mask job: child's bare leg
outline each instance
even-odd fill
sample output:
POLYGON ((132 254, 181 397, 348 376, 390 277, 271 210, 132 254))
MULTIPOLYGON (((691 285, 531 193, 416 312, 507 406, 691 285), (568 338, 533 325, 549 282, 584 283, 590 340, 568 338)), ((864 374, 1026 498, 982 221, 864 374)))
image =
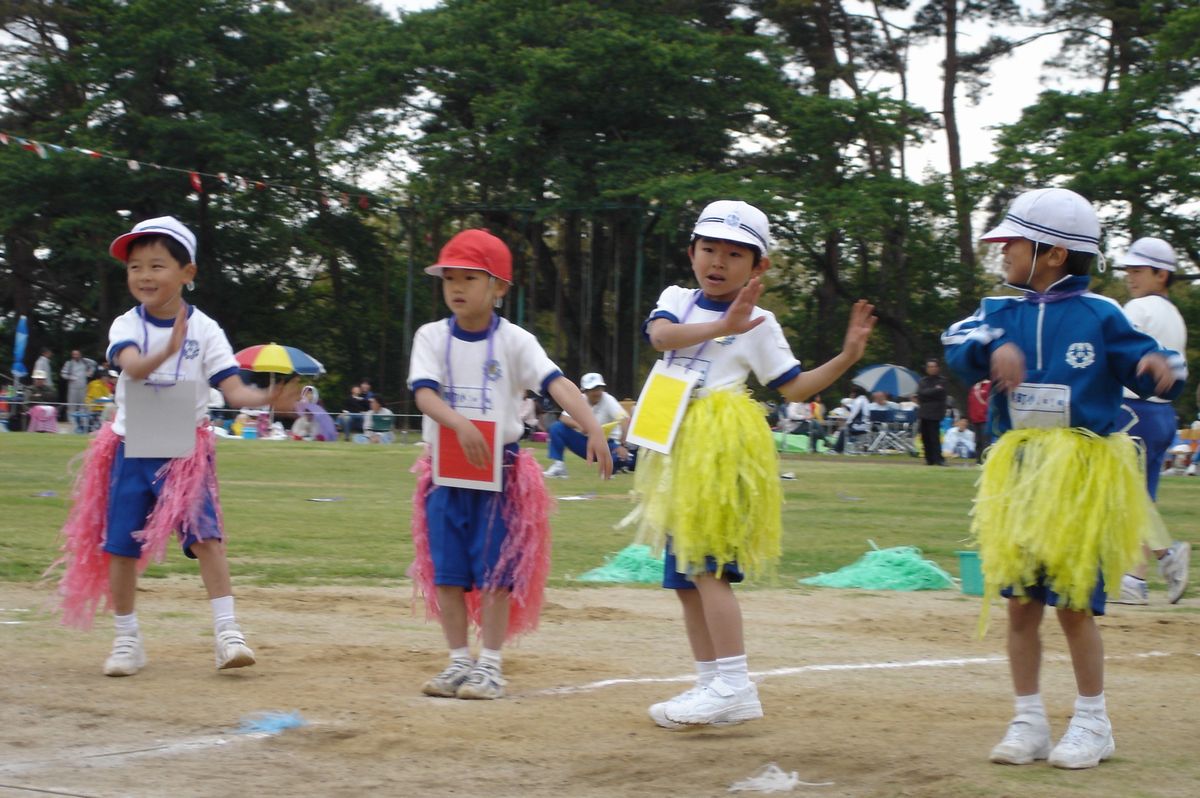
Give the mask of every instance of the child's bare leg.
POLYGON ((1069 647, 1079 695, 1084 696, 1099 696, 1103 691, 1103 644, 1099 628, 1091 614, 1083 611, 1059 609, 1057 615, 1069 647))
POLYGON ((1032 695, 1039 693, 1039 681, 1042 646, 1040 635, 1040 626, 1044 613, 1045 605, 1036 601, 1024 602, 1017 598, 1007 600, 1008 624, 1007 648, 1014 691, 1017 696, 1032 695))
POLYGON ((700 596, 705 621, 716 659, 741 656, 745 654, 742 617, 737 599, 729 582, 712 574, 705 574, 695 577, 696 591, 700 596))
POLYGON ((215 640, 215 656, 217 668, 222 670, 253 665, 256 661, 236 620, 229 567, 224 541, 219 539, 205 539, 192 544, 189 551, 197 557, 201 578, 209 598, 212 611, 215 640))
POLYGON ((482 644, 485 649, 496 651, 501 649, 507 632, 510 606, 510 594, 508 590, 490 590, 484 592, 481 609, 482 621, 482 644))
POLYGON ((134 612, 136 599, 137 573, 138 558, 113 555, 110 557, 109 574, 110 588, 115 615, 126 616, 134 612))
POLYGON ((447 585, 436 585, 437 599, 441 614, 441 626, 449 648, 454 650, 468 647, 468 619, 465 600, 465 593, 463 587, 447 585))
POLYGON ((685 628, 694 659, 698 662, 712 662, 717 658, 704 613, 704 608, 701 596, 697 589, 676 589, 676 593, 682 605, 685 628))
POLYGON ((232 588, 228 562, 223 541, 216 539, 209 539, 195 542, 190 549, 198 560, 201 578, 210 600, 232 595, 232 588))

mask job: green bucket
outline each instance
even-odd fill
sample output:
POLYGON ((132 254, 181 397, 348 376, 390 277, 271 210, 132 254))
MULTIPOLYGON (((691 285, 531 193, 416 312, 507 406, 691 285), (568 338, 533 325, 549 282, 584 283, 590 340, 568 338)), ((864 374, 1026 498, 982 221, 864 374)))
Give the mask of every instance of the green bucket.
POLYGON ((972 551, 958 551, 956 553, 959 559, 961 586, 962 593, 969 595, 979 596, 983 595, 984 589, 982 570, 978 552, 972 551))

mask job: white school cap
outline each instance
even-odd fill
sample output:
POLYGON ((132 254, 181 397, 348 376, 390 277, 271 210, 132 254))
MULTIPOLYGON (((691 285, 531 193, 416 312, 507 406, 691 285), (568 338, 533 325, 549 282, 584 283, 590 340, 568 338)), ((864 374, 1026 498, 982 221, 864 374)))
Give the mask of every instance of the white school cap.
POLYGON ((1120 257, 1117 264, 1118 268, 1132 266, 1147 266, 1170 272, 1176 272, 1176 255, 1170 244, 1162 239, 1154 237, 1144 237, 1136 240, 1130 247, 1127 252, 1120 257))
POLYGON ((580 383, 581 389, 585 391, 598 387, 606 387, 606 384, 601 374, 593 372, 582 375, 580 383))
POLYGON ((163 216, 145 220, 136 224, 131 231, 114 239, 110 246, 110 254, 123 262, 127 262, 130 244, 136 239, 148 235, 156 234, 169 236, 181 244, 187 250, 191 264, 195 262, 196 252, 196 239, 194 234, 174 216, 163 216))
POLYGON ((766 215, 759 209, 742 201, 720 200, 708 204, 701 213, 693 230, 694 236, 731 241, 752 246, 758 249, 761 255, 766 255, 769 248, 769 224, 766 215))
POLYGON ((1100 226, 1094 207, 1080 195, 1065 188, 1033 189, 1020 194, 1012 203, 1000 224, 982 236, 981 241, 1001 241, 1023 238, 1039 243, 1099 255, 1100 226))

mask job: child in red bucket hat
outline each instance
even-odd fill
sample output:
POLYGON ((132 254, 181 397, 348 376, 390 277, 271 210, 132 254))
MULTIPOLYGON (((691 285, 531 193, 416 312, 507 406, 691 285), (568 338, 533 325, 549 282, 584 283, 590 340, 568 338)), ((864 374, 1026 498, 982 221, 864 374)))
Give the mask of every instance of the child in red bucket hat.
POLYGON ((519 408, 527 389, 549 394, 586 430, 588 461, 597 463, 602 477, 611 476, 612 463, 604 433, 577 386, 565 377, 532 334, 495 314, 512 281, 512 257, 506 243, 484 230, 472 229, 458 233, 443 248, 436 263, 425 270, 441 279, 444 299, 452 314, 449 318, 422 326, 415 335, 408 382, 423 416, 423 438, 432 448, 443 430, 451 434, 472 468, 486 469, 494 456, 504 458, 500 491, 446 484, 433 471, 433 461, 428 454, 413 467, 419 476, 413 502, 412 531, 416 554, 411 570, 415 592, 423 594, 429 615, 439 619, 450 651, 450 665, 423 685, 425 695, 471 699, 497 699, 504 695, 500 648, 506 639, 536 627, 550 561, 549 512, 553 506, 534 456, 516 446, 524 431, 519 408), (502 452, 494 453, 472 418, 497 425, 502 452), (471 621, 481 628, 482 647, 477 661, 471 657, 467 632, 471 621))

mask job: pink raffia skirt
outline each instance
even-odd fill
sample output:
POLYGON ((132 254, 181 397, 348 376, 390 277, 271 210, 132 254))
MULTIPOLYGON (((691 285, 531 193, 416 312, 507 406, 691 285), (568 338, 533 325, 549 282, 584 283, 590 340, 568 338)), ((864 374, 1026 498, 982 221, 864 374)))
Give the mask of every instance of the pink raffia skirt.
MULTIPOLYGON (((530 450, 519 450, 511 466, 506 467, 504 494, 504 518, 508 531, 493 573, 511 583, 509 622, 505 640, 509 641, 537 628, 544 599, 544 590, 551 564, 551 539, 549 517, 554 510, 554 500, 546 489, 539 465, 530 450)), ((427 455, 418 459, 411 470, 418 475, 413 501, 411 528, 414 545, 414 560, 407 573, 413 580, 414 597, 423 597, 427 619, 440 619, 440 614, 430 549, 426 499, 433 488, 431 458, 427 455)), ((478 628, 481 624, 482 590, 472 590, 465 594, 469 620, 478 628)), ((494 586, 484 584, 484 591, 494 586)))
MULTIPOLYGON (((72 505, 61 533, 60 555, 43 574, 48 575, 61 566, 65 566, 58 585, 59 607, 64 625, 88 630, 100 605, 107 611, 112 607, 109 585, 109 555, 104 549, 112 469, 121 437, 113 432, 110 423, 106 423, 93 439, 83 457, 83 462, 72 491, 72 505)), ((197 427, 195 449, 189 457, 170 459, 156 475, 165 482, 162 491, 143 529, 134 535, 142 544, 138 565, 139 575, 152 562, 162 562, 173 532, 182 537, 182 529, 194 527, 203 509, 206 493, 211 492, 218 520, 221 516, 215 467, 215 437, 208 425, 197 427)))

